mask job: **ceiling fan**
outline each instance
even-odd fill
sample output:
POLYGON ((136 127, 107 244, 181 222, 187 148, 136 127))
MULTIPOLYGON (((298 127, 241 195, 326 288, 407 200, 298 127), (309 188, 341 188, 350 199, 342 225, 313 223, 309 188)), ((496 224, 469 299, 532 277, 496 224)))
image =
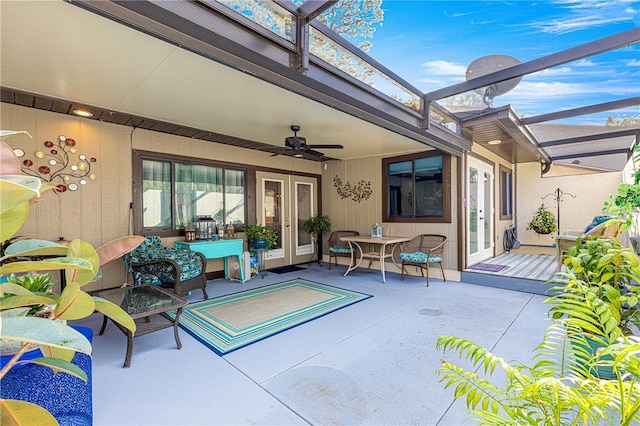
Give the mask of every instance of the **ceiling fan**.
POLYGON ((284 154, 287 155, 292 155, 299 158, 305 157, 305 154, 315 157, 324 157, 324 153, 315 150, 314 148, 327 149, 343 149, 343 146, 338 144, 306 144, 306 138, 297 135, 297 132, 301 130, 299 125, 293 125, 290 127, 294 134, 295 135, 285 138, 285 147, 283 152, 275 153, 274 155, 284 154))

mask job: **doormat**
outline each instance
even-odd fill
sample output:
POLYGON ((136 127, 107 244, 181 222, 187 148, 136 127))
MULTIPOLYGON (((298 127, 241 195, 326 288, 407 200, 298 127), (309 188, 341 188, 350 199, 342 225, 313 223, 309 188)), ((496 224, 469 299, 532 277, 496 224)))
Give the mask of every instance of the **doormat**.
MULTIPOLYGON (((179 318, 179 325, 198 340, 218 354, 222 355, 338 310, 371 297, 370 295, 301 279, 287 281, 198 302, 184 307, 179 318)), ((175 318, 175 311, 170 311, 169 315, 175 318)))
POLYGON ((277 274, 282 274, 291 272, 302 271, 307 269, 308 268, 303 268, 296 265, 288 265, 290 266, 285 266, 267 270, 265 271, 277 274))
POLYGON ((468 267, 467 269, 484 271, 491 272, 498 272, 507 267, 506 265, 491 264, 485 263, 479 263, 468 267))

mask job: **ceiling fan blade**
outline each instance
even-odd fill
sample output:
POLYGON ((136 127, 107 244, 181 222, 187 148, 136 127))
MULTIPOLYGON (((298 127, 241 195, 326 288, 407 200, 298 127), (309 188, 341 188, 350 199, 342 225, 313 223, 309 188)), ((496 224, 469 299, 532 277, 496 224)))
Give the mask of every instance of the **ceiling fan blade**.
POLYGON ((309 145, 306 145, 311 148, 328 149, 341 149, 345 148, 341 145, 337 144, 313 144, 309 145))
POLYGON ((324 155, 324 153, 310 149, 305 149, 304 151, 300 151, 305 154, 309 154, 316 157, 323 157, 324 155))

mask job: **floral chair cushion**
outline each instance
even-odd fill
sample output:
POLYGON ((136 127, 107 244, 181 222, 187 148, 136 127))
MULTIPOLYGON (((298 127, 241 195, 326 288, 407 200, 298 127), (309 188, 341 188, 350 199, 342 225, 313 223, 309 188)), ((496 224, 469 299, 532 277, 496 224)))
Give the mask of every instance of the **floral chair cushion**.
MULTIPOLYGON (((128 271, 132 271, 132 264, 167 259, 174 260, 180 267, 180 283, 196 277, 202 273, 202 265, 200 257, 195 253, 189 250, 166 247, 163 247, 159 236, 148 236, 145 241, 132 251, 125 255, 125 266, 128 271)), ((134 284, 155 284, 174 283, 176 270, 169 262, 141 266, 137 266, 134 275, 134 284)))
POLYGON ((350 254, 351 250, 349 246, 339 245, 334 245, 329 247, 329 251, 335 253, 346 254, 350 254))
POLYGON ((427 261, 430 263, 440 263, 443 259, 441 255, 436 255, 430 256, 427 260, 427 254, 422 252, 413 252, 409 253, 400 253, 399 257, 402 261, 412 263, 427 263, 427 261))

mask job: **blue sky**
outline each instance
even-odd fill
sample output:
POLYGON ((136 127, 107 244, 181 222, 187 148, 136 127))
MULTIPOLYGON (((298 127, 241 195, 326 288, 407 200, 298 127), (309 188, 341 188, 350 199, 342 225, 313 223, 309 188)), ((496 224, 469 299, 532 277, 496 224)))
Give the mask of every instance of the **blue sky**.
MULTIPOLYGON (((370 55, 425 93, 464 81, 467 66, 479 57, 495 54, 509 55, 525 62, 640 26, 640 1, 610 0, 506 1, 468 1, 383 0, 384 21, 376 30, 370 55)), ((510 103, 517 113, 529 116, 631 97, 640 95, 640 42, 634 45, 559 66, 524 77, 515 89, 495 99, 494 107, 510 103)), ((604 124, 607 115, 640 115, 640 108, 634 107, 599 114, 572 118, 563 122, 593 124, 604 124)))

